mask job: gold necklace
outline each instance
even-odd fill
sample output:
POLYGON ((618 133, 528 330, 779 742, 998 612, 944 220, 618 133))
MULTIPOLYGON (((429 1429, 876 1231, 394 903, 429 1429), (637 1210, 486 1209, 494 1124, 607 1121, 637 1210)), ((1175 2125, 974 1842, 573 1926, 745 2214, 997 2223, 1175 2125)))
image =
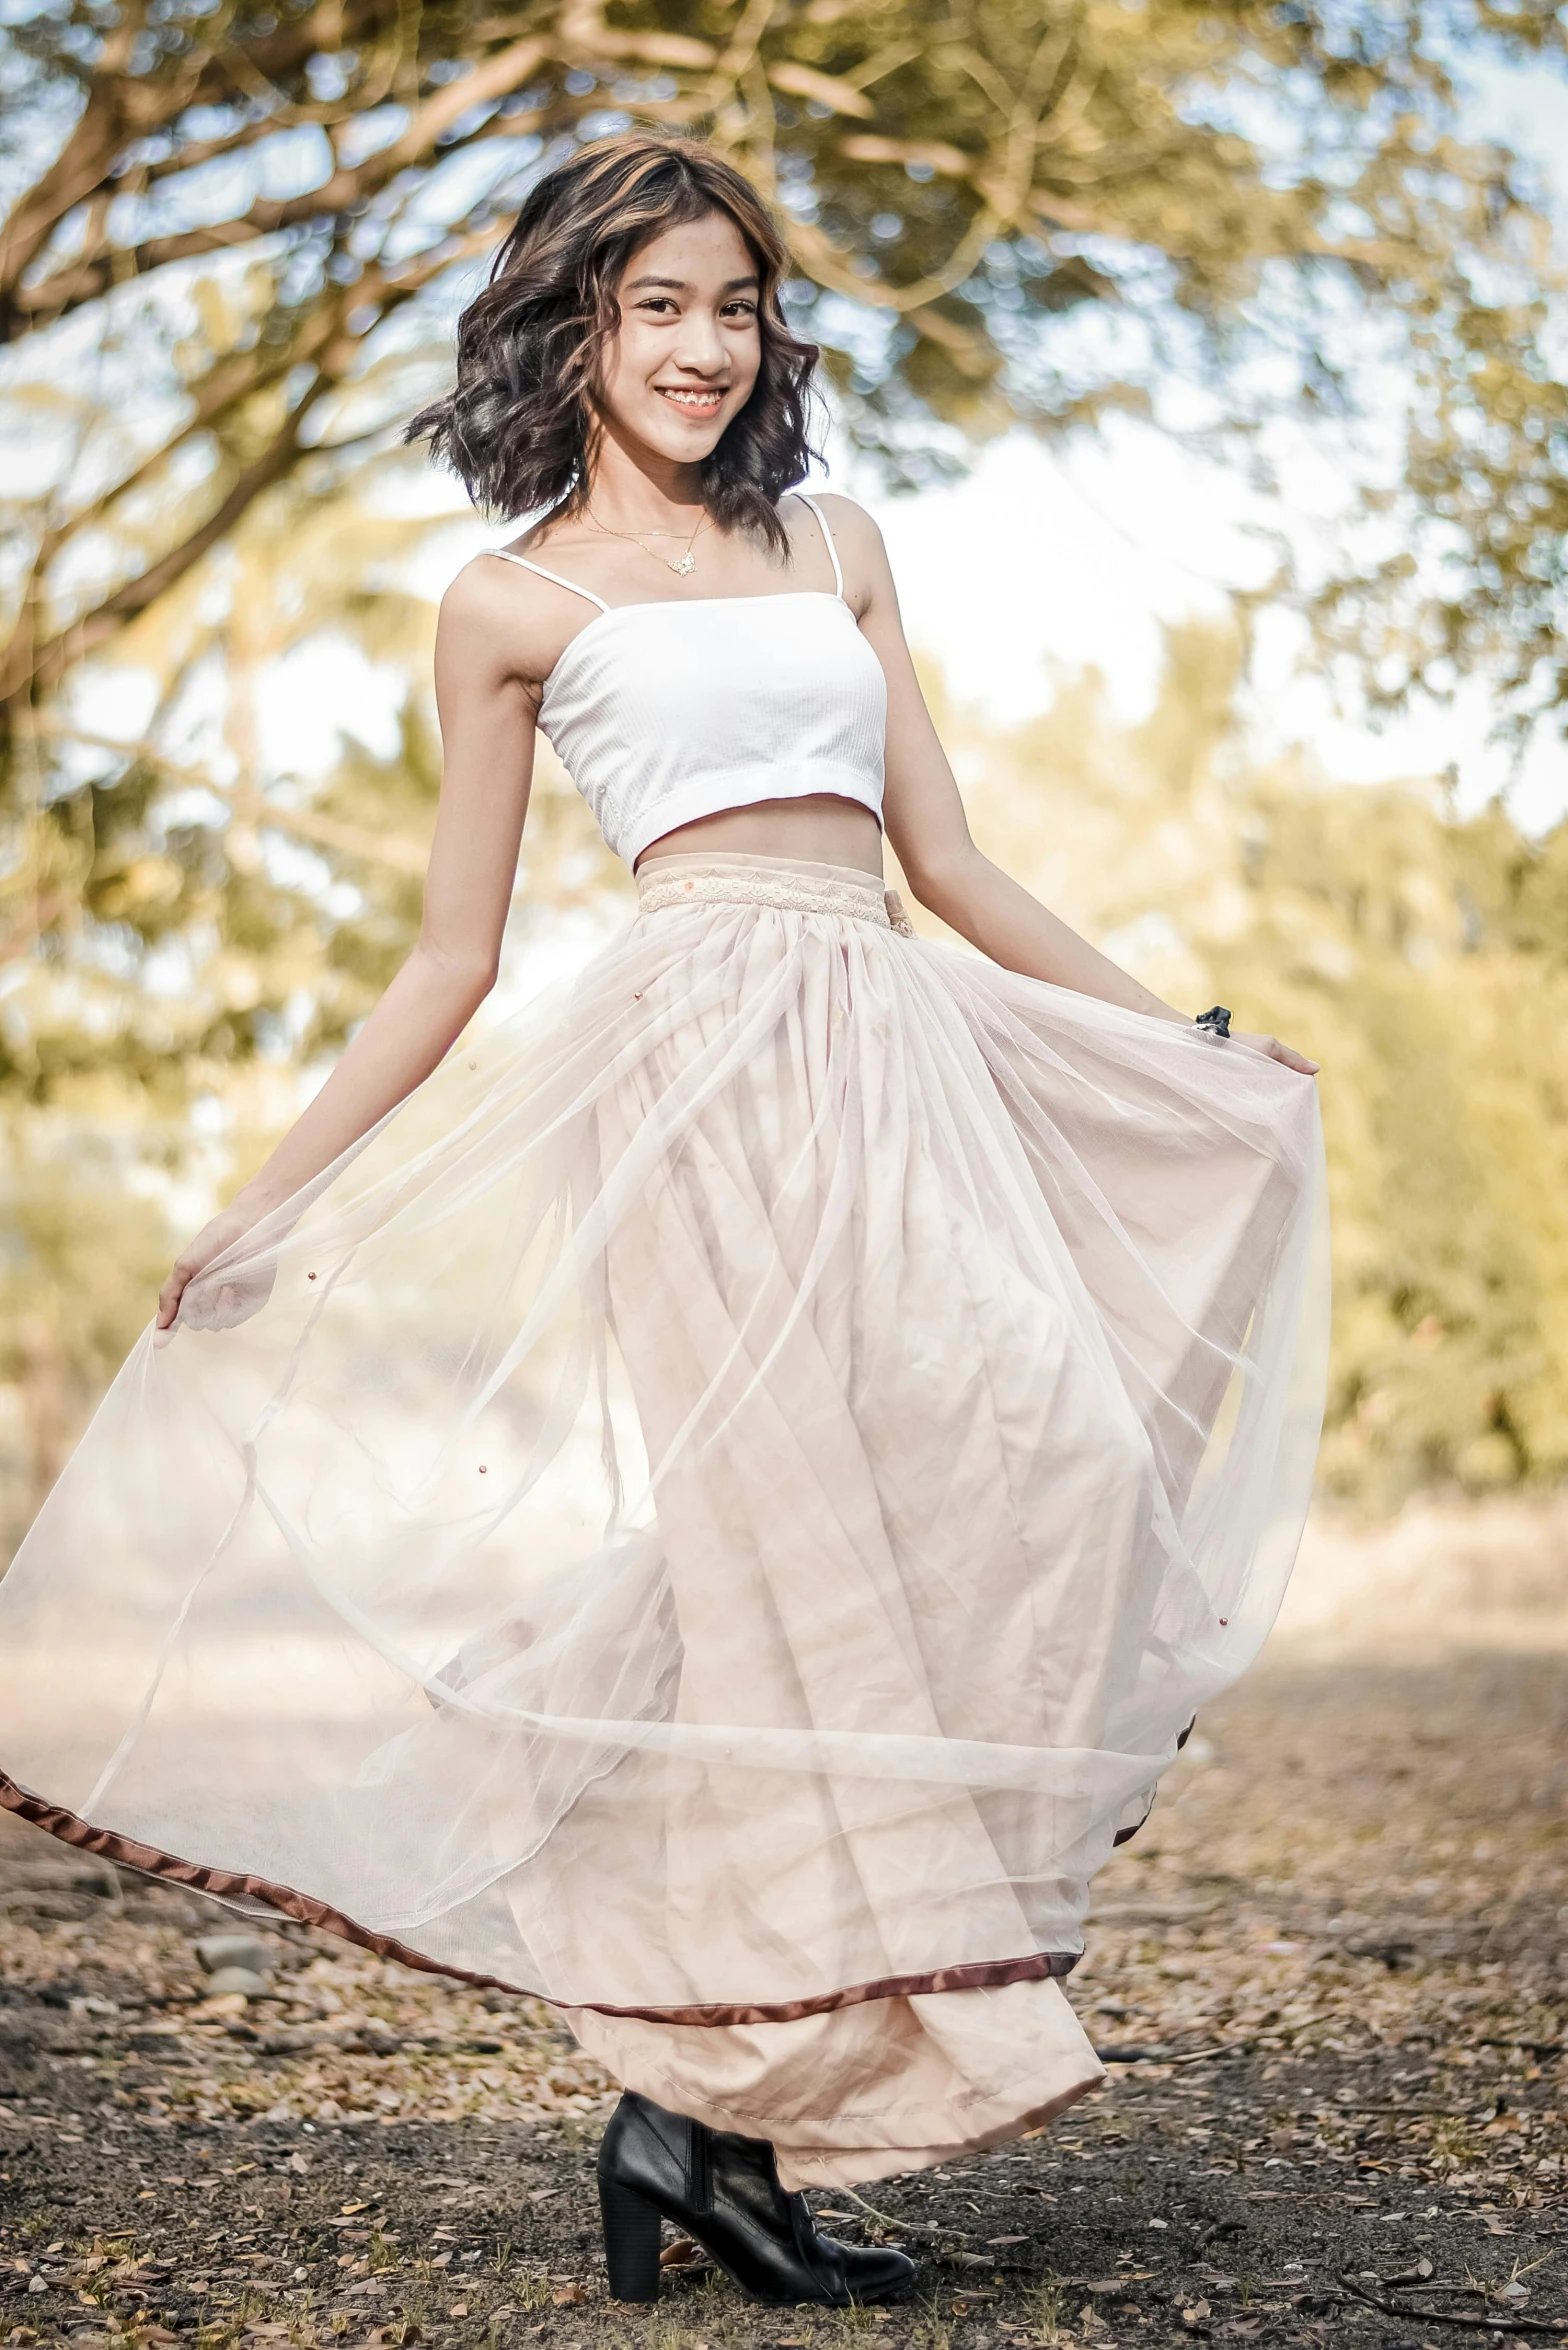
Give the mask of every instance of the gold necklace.
POLYGON ((590 508, 584 508, 586 518, 602 532, 636 544, 645 552, 679 576, 688 576, 696 569, 696 559, 693 551, 695 540, 707 518, 706 508, 702 511, 682 553, 676 558, 662 556, 645 542, 651 537, 676 537, 678 533, 656 531, 640 534, 618 531, 600 521, 590 508))

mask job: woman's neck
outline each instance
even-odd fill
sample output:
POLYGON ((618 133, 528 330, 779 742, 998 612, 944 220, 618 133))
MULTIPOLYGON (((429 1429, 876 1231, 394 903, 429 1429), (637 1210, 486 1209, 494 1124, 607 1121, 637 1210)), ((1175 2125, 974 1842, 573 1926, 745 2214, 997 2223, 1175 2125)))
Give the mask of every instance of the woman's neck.
POLYGON ((649 448, 627 446, 610 427, 601 431, 593 458, 585 507, 590 518, 611 531, 646 535, 656 531, 690 531, 700 519, 704 504, 701 466, 665 458, 649 448))

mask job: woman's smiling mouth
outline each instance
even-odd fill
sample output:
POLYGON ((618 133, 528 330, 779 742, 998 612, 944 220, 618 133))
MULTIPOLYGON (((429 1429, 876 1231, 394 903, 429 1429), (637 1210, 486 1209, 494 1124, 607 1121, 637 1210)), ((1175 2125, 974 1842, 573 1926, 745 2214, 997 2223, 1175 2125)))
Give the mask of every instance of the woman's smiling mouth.
POLYGON ((669 402, 692 416, 704 418, 713 416, 722 406, 728 387, 711 388, 657 385, 652 388, 669 402))

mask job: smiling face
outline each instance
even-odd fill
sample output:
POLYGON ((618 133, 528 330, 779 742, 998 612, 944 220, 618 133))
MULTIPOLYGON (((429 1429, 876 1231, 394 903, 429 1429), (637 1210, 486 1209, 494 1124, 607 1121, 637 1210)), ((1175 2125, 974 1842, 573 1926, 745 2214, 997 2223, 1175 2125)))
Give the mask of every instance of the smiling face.
POLYGON ((605 424, 624 444, 671 463, 698 464, 709 455, 753 391, 761 361, 757 262, 732 218, 716 212, 660 232, 633 253, 616 288, 620 325, 604 348, 597 404, 605 424))

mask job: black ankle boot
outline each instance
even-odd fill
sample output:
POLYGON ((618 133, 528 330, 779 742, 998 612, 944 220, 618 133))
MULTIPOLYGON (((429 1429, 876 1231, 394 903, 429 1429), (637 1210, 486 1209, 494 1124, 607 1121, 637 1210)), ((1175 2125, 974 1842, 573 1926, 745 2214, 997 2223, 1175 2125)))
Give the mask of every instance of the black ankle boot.
POLYGON ((610 2121, 598 2152, 598 2180, 611 2296, 626 2302, 652 2302, 658 2293, 661 2214, 698 2242, 751 2300, 776 2305, 813 2303, 837 2307, 898 2301, 914 2288, 915 2264, 898 2250, 853 2248, 818 2233, 802 2194, 786 2195, 779 2184, 773 2148, 767 2141, 718 2132, 626 2091, 610 2121))

